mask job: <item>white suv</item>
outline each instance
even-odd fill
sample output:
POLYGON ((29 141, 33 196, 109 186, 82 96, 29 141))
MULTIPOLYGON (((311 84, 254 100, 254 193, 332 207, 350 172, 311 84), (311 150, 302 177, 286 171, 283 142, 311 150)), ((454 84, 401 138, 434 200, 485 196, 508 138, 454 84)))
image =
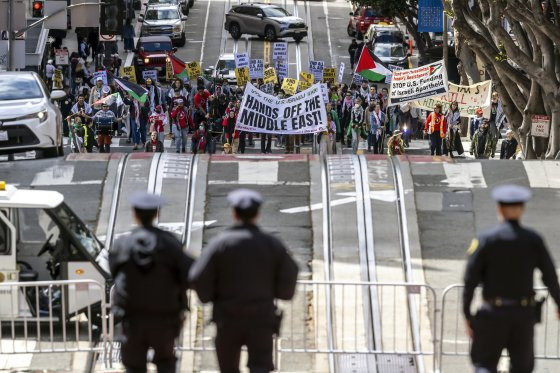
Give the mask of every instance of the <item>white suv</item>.
POLYGON ((35 150, 42 150, 44 156, 49 157, 63 156, 62 123, 62 116, 58 108, 52 101, 66 97, 65 91, 55 90, 50 93, 44 83, 35 72, 0 72, 0 154, 5 154, 35 150))

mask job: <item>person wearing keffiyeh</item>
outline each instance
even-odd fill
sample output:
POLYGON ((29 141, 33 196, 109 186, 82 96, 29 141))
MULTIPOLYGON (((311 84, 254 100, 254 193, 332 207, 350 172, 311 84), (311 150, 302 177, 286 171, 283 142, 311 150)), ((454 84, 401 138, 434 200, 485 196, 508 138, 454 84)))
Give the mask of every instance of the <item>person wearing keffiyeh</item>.
POLYGON ((352 109, 354 105, 354 101, 351 94, 348 90, 345 94, 345 98, 342 102, 341 109, 341 127, 342 133, 341 140, 341 144, 345 146, 345 134, 347 133, 347 129, 350 123, 352 109))

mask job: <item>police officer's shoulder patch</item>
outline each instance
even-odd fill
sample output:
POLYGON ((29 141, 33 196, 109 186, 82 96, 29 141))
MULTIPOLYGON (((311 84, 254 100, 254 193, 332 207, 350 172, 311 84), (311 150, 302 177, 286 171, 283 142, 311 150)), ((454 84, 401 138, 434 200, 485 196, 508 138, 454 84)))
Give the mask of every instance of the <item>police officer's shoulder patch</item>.
POLYGON ((478 239, 474 238, 471 242, 471 243, 467 251, 467 254, 470 255, 471 255, 478 249, 479 243, 478 239))

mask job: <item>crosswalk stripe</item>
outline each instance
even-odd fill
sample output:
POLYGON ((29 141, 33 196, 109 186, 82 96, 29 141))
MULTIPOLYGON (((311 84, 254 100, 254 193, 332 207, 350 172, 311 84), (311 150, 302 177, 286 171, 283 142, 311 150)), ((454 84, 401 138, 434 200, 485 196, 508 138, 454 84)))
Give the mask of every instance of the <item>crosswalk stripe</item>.
POLYGON ((560 188, 560 162, 546 161, 547 162, 537 161, 523 161, 523 163, 531 188, 560 188))
POLYGON ((477 162, 470 162, 468 163, 443 163, 445 174, 447 178, 441 182, 448 185, 448 187, 455 188, 464 188, 468 189, 475 188, 488 188, 482 171, 481 163, 477 162))
POLYGON ((273 183, 278 181, 278 174, 279 162, 275 161, 260 162, 242 161, 238 161, 238 179, 240 184, 248 184, 273 183))

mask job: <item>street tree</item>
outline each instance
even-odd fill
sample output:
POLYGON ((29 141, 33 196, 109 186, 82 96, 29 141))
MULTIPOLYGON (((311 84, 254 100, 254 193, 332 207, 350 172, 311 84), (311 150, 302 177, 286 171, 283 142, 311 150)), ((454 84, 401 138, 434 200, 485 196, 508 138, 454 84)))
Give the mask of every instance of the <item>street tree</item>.
MULTIPOLYGON (((445 5, 453 17, 453 27, 460 40, 457 47, 467 49, 456 54, 462 57, 472 51, 481 59, 499 94, 503 104, 504 111, 523 148, 526 158, 554 158, 560 151, 560 11, 556 0, 474 0, 449 0, 445 5), (549 138, 533 138, 530 134, 532 114, 544 114, 552 117, 549 138)), ((470 80, 474 79, 472 69, 464 69, 464 73, 470 80)))

